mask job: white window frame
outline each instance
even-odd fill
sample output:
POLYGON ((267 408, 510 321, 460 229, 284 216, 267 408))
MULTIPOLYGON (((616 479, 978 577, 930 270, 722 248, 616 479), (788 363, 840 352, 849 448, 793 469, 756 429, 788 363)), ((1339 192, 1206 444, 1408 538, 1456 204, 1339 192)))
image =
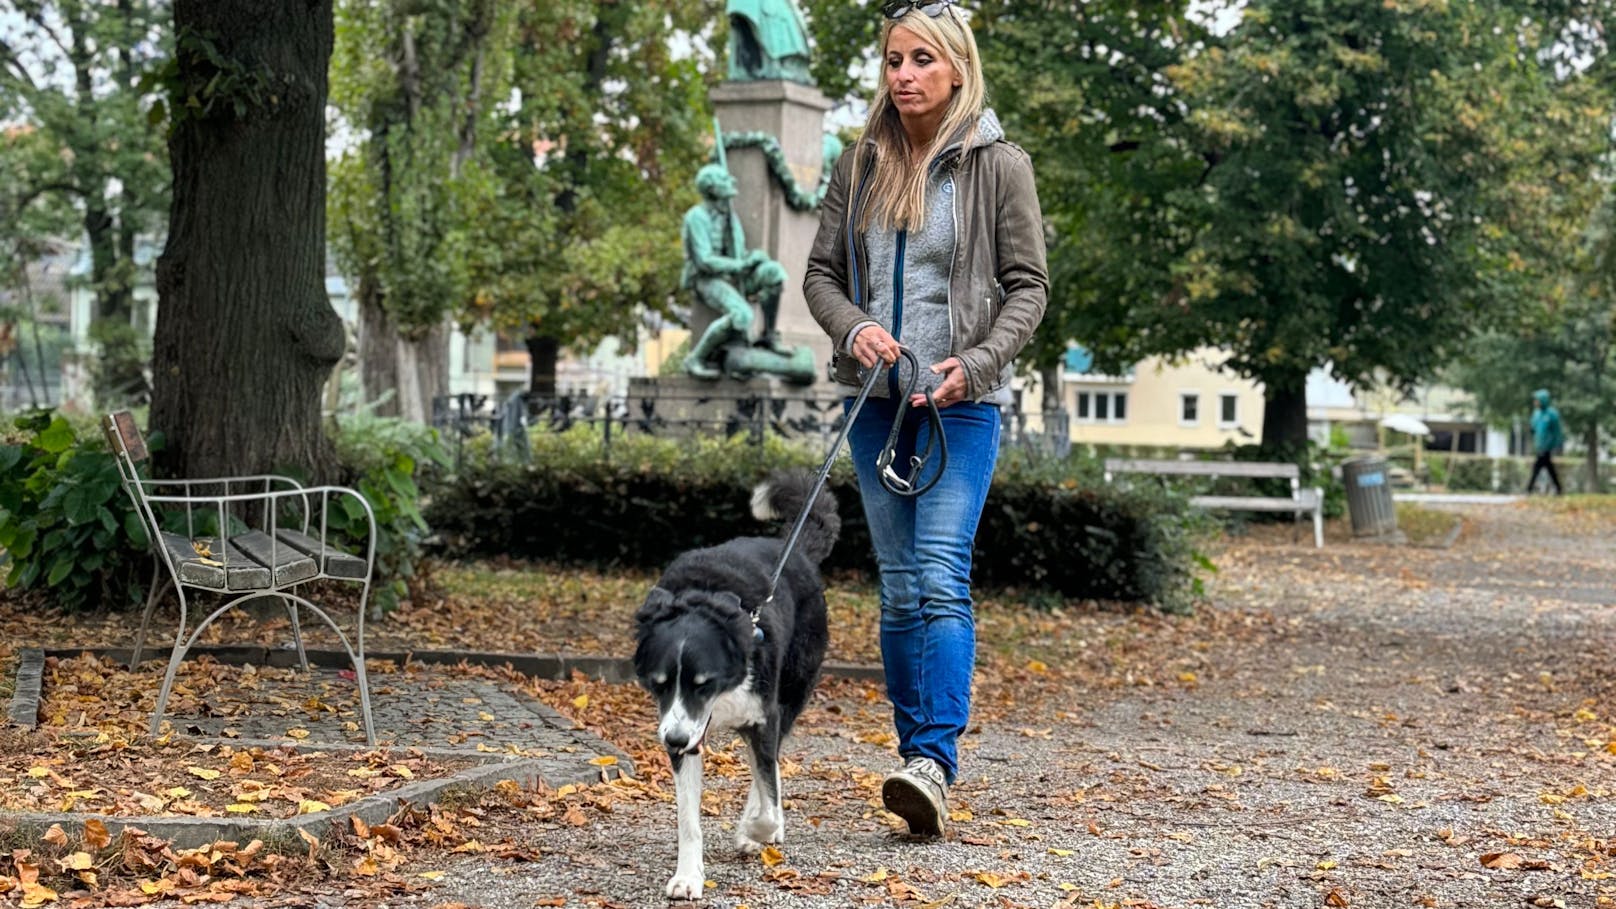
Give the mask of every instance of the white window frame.
POLYGON ((1178 423, 1179 427, 1192 428, 1198 427, 1202 424, 1200 417, 1201 411, 1200 406, 1201 392, 1193 390, 1181 390, 1178 394, 1179 407, 1178 414, 1178 423), (1193 418, 1185 417, 1186 405, 1193 402, 1195 413, 1193 418))
POLYGON ((1222 429, 1232 429, 1237 428, 1240 422, 1240 401, 1237 393, 1224 392, 1219 394, 1218 427, 1222 429), (1223 419, 1223 405, 1225 401, 1232 401, 1234 406, 1234 416, 1228 420, 1223 419))
POLYGON ((1127 409, 1129 393, 1124 390, 1100 389, 1077 389, 1075 393, 1074 407, 1075 419, 1079 424, 1096 425, 1124 425, 1128 422, 1126 415, 1119 418, 1116 414, 1118 401, 1122 401, 1124 411, 1127 409), (1104 419, 1097 418, 1097 399, 1103 396, 1107 401, 1106 408, 1107 414, 1104 419), (1085 397, 1087 401, 1087 416, 1082 414, 1085 397))

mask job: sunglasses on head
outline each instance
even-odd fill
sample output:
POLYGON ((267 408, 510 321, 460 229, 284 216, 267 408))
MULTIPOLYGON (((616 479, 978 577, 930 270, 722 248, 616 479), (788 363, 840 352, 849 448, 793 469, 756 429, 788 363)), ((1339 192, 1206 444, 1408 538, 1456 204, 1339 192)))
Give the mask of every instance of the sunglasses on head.
POLYGON ((918 10, 929 17, 936 18, 948 7, 953 4, 955 0, 891 0, 882 7, 882 14, 889 20, 901 19, 912 10, 918 10))

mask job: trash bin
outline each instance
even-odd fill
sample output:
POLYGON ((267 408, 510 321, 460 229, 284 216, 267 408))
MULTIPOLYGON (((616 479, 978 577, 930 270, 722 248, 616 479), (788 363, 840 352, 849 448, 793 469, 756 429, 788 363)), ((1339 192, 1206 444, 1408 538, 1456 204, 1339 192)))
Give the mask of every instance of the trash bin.
POLYGON ((1354 537, 1395 535, 1397 528, 1396 513, 1389 481, 1389 464, 1382 458, 1355 458, 1342 463, 1342 474, 1346 492, 1347 503, 1354 537))

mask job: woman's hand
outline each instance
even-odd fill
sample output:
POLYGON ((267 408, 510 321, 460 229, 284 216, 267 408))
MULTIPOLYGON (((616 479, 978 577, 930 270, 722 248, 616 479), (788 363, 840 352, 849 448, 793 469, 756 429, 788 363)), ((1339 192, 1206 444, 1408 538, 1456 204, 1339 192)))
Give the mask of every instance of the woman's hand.
MULTIPOLYGON (((940 408, 964 400, 966 391, 966 376, 958 357, 950 357, 929 367, 934 374, 944 375, 943 381, 933 393, 933 402, 940 408)), ((925 394, 917 393, 911 396, 910 403, 911 407, 922 407, 926 404, 925 394)))
POLYGON ((866 368, 874 367, 879 362, 883 362, 889 366, 893 365, 899 357, 900 344, 882 326, 871 324, 863 328, 855 335, 852 345, 852 352, 860 364, 866 368))

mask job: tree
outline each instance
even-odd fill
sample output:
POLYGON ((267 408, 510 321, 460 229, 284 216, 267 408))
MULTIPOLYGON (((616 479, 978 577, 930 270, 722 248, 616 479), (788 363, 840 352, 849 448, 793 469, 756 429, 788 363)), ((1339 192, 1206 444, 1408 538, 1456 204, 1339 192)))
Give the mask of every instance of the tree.
POLYGON ((166 4, 149 0, 120 0, 113 4, 76 0, 17 0, 10 28, 0 32, 0 121, 18 121, 39 132, 52 153, 32 156, 10 169, 18 179, 0 200, 0 220, 10 222, 42 198, 65 197, 75 206, 90 253, 89 286, 96 300, 90 336, 102 349, 92 369, 98 402, 111 407, 146 397, 144 342, 131 324, 137 236, 161 230, 167 187, 160 114, 151 116, 151 97, 144 87, 148 76, 167 59, 166 4))
POLYGON ((490 168, 499 188, 470 213, 471 282, 476 296, 471 315, 489 321, 496 329, 526 337, 532 364, 532 392, 545 397, 555 393, 555 363, 562 344, 591 345, 611 334, 632 342, 642 310, 667 311, 676 292, 680 267, 679 216, 695 199, 690 181, 709 153, 712 125, 706 91, 719 77, 711 48, 723 6, 715 0, 649 0, 630 4, 601 0, 534 0, 519 7, 511 53, 517 104, 507 111, 490 151, 490 168))
POLYGON ((1238 28, 1171 70, 1174 89, 1188 110, 1183 140, 1204 159, 1199 176, 1169 195, 1176 221, 1193 232, 1193 241, 1173 268, 1174 290, 1161 297, 1120 296, 1096 302, 1089 319, 1126 327, 1098 345, 1103 356, 1179 353, 1209 344, 1229 351, 1226 366, 1265 385, 1264 449, 1293 454, 1306 442, 1306 374, 1321 365, 1352 385, 1406 388, 1433 375, 1473 330, 1522 305, 1495 277, 1517 244, 1503 228, 1523 197, 1542 191, 1552 174, 1517 183, 1521 162, 1542 148, 1522 141, 1521 105, 1549 91, 1563 67, 1549 52, 1563 30, 1508 3, 1443 4, 1372 0, 1252 0, 1238 28))
POLYGON ((1571 435, 1582 443, 1588 491, 1599 491, 1599 458, 1609 431, 1608 415, 1616 408, 1616 280, 1616 192, 1607 184, 1605 199, 1593 215, 1548 304, 1529 312, 1510 328, 1485 332, 1476 338, 1453 374, 1454 382, 1474 395, 1482 415, 1496 426, 1524 422, 1530 414, 1530 393, 1539 388, 1549 389, 1571 435))
POLYGON ((487 140, 488 100, 501 98, 508 68, 510 12, 491 0, 397 0, 381 3, 346 0, 338 6, 332 95, 335 106, 365 137, 334 166, 330 209, 337 257, 354 286, 360 314, 360 363, 363 389, 372 400, 386 389, 398 389, 398 396, 382 404, 378 412, 426 421, 432 399, 448 392, 448 317, 467 311, 475 295, 470 283, 467 213, 478 206, 468 197, 490 189, 481 155, 487 140))
POLYGON ((174 180, 169 236, 156 270, 160 302, 154 347, 154 392, 150 420, 168 439, 159 461, 172 476, 249 474, 295 465, 321 477, 330 467, 329 446, 321 432, 319 399, 322 383, 343 352, 343 327, 324 290, 326 169, 324 120, 333 29, 331 0, 177 0, 175 69, 170 89, 174 119, 169 144, 174 180))

